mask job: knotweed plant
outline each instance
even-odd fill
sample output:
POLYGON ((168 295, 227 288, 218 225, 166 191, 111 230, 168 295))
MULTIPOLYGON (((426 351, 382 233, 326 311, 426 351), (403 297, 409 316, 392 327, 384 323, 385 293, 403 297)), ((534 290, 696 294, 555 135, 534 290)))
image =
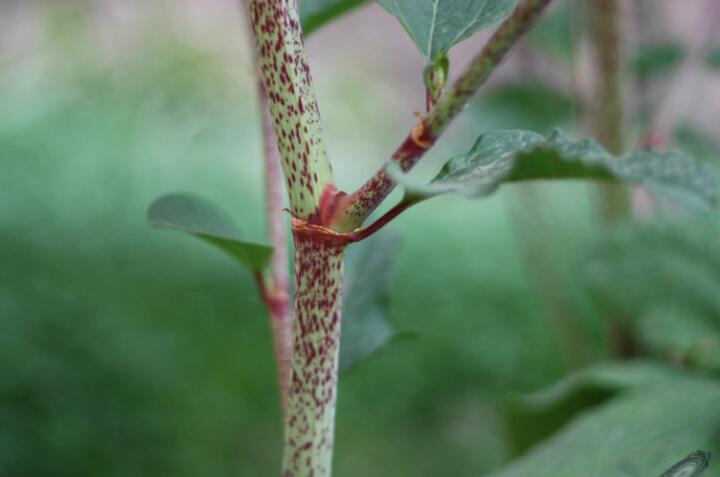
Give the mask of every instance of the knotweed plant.
POLYGON ((541 16, 551 0, 378 0, 381 5, 402 23, 428 64, 421 76, 425 86, 425 110, 384 165, 357 190, 346 192, 335 181, 322 134, 322 123, 304 47, 304 34, 360 2, 356 0, 303 1, 303 21, 296 0, 247 0, 247 8, 262 102, 265 148, 266 184, 270 246, 245 242, 228 216, 207 200, 179 193, 160 198, 150 207, 149 218, 153 225, 186 231, 218 246, 252 271, 269 312, 273 333, 285 424, 283 477, 327 477, 331 474, 341 335, 343 291, 343 263, 347 249, 357 242, 365 240, 410 207, 445 193, 459 193, 469 197, 486 197, 506 183, 556 179, 578 179, 635 184, 687 207, 704 208, 715 202, 714 187, 705 170, 688 156, 678 151, 645 149, 624 154, 615 145, 606 149, 592 139, 572 139, 558 130, 546 137, 530 131, 514 130, 486 131, 479 135, 467 153, 449 160, 430 183, 420 183, 407 174, 424 157, 512 49, 541 16), (449 65, 447 53, 456 44, 481 30, 497 26, 493 35, 452 83, 448 82, 449 65), (286 216, 290 218, 294 250, 294 294, 290 298, 285 227, 286 216), (399 185, 405 189, 402 199, 376 220, 367 223, 371 215, 399 185), (283 212, 283 196, 286 192, 289 202, 289 214, 283 212))

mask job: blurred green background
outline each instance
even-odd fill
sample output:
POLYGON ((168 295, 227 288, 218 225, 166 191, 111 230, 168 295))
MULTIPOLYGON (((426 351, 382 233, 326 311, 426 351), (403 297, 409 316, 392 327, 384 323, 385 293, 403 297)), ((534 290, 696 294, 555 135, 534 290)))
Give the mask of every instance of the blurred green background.
MULTIPOLYGON (((281 450, 281 427, 269 326, 250 273, 207 246, 180 235, 151 229, 144 220, 148 204, 163 192, 190 191, 213 198, 234 214, 249 239, 264 240, 258 112, 242 13, 234 1, 127 2, 109 1, 3 1, 0 7, 0 305, 0 475, 10 477, 69 476, 276 476, 281 450)), ((480 475, 501 466, 517 454, 502 410, 505 397, 542 388, 574 370, 608 358, 604 314, 588 291, 587 281, 619 281, 608 266, 588 264, 588 257, 608 231, 595 220, 592 185, 510 187, 488 201, 474 202, 447 196, 402 215, 393 228, 404 238, 393 271, 389 319, 395 327, 418 330, 418 338, 397 343, 352 370, 340 383, 335 464, 338 477, 480 475)), ((340 186, 350 191, 382 163, 414 120, 412 112, 422 108, 421 58, 391 17, 372 4, 313 35, 307 42, 331 155, 340 186)), ((572 10, 561 2, 450 132, 417 173, 431 175, 447 156, 466 150, 477 133, 492 127, 518 127, 546 132, 558 125, 577 132, 583 125, 583 109, 570 77, 577 29, 572 10)), ((677 142, 716 168, 717 127, 710 113, 673 116, 677 142)), ((663 53, 636 61, 633 72, 668 89, 677 61, 663 53)), ((682 219, 698 224, 694 248, 709 255, 719 213, 682 219)), ((650 87, 628 101, 637 113, 630 135, 639 135, 657 92, 650 87)), ((720 262, 710 261, 706 309, 717 326, 720 262)), ((717 105, 717 73, 703 72, 703 94, 717 105)), ((483 41, 482 35, 462 45, 452 59, 457 68, 483 41)), ((688 38, 656 27, 656 37, 683 45, 688 38)), ((631 271, 622 269, 619 275, 635 283, 631 271)), ((678 215, 661 207, 661 216, 678 215)))

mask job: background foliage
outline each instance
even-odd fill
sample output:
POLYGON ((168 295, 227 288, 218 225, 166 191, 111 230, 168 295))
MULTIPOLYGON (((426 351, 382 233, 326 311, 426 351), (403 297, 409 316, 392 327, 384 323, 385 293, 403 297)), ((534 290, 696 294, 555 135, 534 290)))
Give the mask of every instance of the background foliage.
MULTIPOLYGON (((149 9, 110 58, 96 37, 113 17, 79 2, 35 2, 25 24, 35 26, 35 42, 4 48, 0 73, 0 378, 0 475, 17 476, 237 476, 273 476, 278 467, 281 429, 269 330, 251 275, 222 253, 179 234, 151 229, 145 222, 146 205, 163 192, 182 190, 209 197, 231 213, 249 241, 263 242, 259 129, 244 32, 232 30, 220 40, 190 35, 162 6, 149 9)), ((720 342, 718 212, 696 217, 659 207, 663 223, 622 224, 608 231, 594 220, 593 187, 574 183, 551 186, 509 186, 482 204, 448 196, 421 205, 400 219, 393 232, 402 237, 389 277, 388 329, 418 331, 415 339, 401 340, 353 368, 340 382, 335 473, 342 476, 501 475, 553 475, 560 464, 568 475, 614 475, 655 475, 696 448, 718 451, 720 342), (607 363, 606 314, 622 315, 637 337, 644 361, 632 367, 607 363)), ((413 121, 412 110, 422 108, 422 59, 391 16, 373 4, 316 34, 309 45, 332 156, 340 182, 349 189, 378 166, 413 121), (371 45, 351 56, 342 49, 372 23, 390 45, 384 55, 371 45)), ((491 128, 526 128, 545 134, 556 126, 581 130, 583 105, 576 92, 543 69, 543 62, 569 69, 575 11, 560 4, 510 62, 418 172, 420 177, 433 178, 443 158, 466 152, 478 134, 491 128)), ((717 169, 717 133, 685 117, 677 119, 675 143, 717 169)), ((633 63, 644 80, 672 75, 683 48, 667 50, 663 42, 638 46, 633 63)), ((639 113, 633 127, 639 129, 649 117, 639 113)), ((0 11, 24 10, 10 1, 0 11)), ((717 464, 702 475, 720 475, 717 464)), ((453 61, 464 60, 462 46, 453 61)))

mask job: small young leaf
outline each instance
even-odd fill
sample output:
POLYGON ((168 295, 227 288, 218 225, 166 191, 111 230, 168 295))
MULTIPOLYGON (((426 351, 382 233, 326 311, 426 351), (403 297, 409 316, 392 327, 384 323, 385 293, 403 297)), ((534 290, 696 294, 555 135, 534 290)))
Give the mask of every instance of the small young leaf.
POLYGON ((433 62, 437 57, 446 53, 456 44, 468 38, 476 32, 497 24, 509 17, 515 8, 516 0, 377 0, 385 9, 399 20, 428 62, 433 62))
POLYGON ((391 283, 391 266, 399 246, 399 238, 392 233, 382 232, 351 247, 348 251, 345 269, 345 287, 343 295, 343 310, 340 351, 340 372, 345 373, 359 362, 373 355, 395 340, 409 334, 405 331, 396 331, 387 320, 391 283))
POLYGON ((489 195, 504 183, 531 180, 576 179, 611 180, 643 185, 650 191, 688 208, 704 209, 716 204, 716 188, 709 172, 690 157, 678 151, 641 150, 616 158, 591 139, 571 140, 555 129, 546 139, 534 132, 513 130, 487 132, 481 135, 469 152, 446 163, 436 177, 428 185, 420 185, 400 173, 392 163, 389 172, 397 181, 406 186, 406 201, 419 201, 429 197, 449 192, 456 192, 469 196, 481 197, 489 195))
POLYGON ((238 229, 229 215, 218 206, 206 199, 190 194, 174 193, 156 199, 151 205, 147 213, 148 222, 154 227, 178 230, 200 238, 214 245, 254 271, 262 271, 265 267, 274 251, 270 246, 243 241, 238 229))
POLYGON ((322 26, 353 9, 369 1, 370 0, 303 0, 300 4, 300 17, 304 35, 307 36, 322 26))

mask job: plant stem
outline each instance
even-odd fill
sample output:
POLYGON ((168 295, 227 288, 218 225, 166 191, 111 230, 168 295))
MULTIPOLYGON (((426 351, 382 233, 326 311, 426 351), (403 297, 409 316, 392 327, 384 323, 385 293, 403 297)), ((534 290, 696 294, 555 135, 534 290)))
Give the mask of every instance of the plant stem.
MULTIPOLYGON (((291 374, 292 356, 293 325, 289 297, 289 279, 288 242, 283 210, 283 182, 279 153, 273 129, 272 118, 269 110, 268 99, 261 81, 259 77, 257 82, 263 147, 263 162, 265 177, 266 216, 269 241, 274 250, 268 272, 264 274, 255 274, 261 296, 268 310, 272 333, 277 370, 280 397, 283 415, 287 415, 291 374)), ((260 69, 258 57, 253 48, 253 63, 256 70, 260 69)), ((248 0, 242 2, 245 12, 248 12, 248 0)))
POLYGON ((296 0, 250 0, 250 17, 255 39, 260 72, 267 95, 281 158, 281 163, 290 199, 290 206, 293 216, 304 219, 317 218, 319 214, 318 208, 324 193, 335 190, 334 183, 322 136, 319 112, 306 59, 296 0))
POLYGON ((294 331, 291 381, 286 418, 283 477, 328 477, 331 471, 338 366, 342 277, 342 265, 346 243, 329 239, 326 233, 316 233, 323 230, 328 212, 334 210, 339 193, 335 187, 321 134, 320 118, 306 59, 296 0, 250 0, 250 15, 263 84, 266 90, 290 200, 295 246, 295 266, 294 331))
MULTIPOLYGON (((434 144, 439 137, 501 62, 510 50, 536 22, 541 13, 552 0, 526 0, 497 30, 481 51, 471 62, 459 78, 437 101, 426 116, 411 131, 389 160, 398 162, 404 172, 409 171, 434 144)), ((372 213, 395 188, 396 182, 388 175, 385 164, 362 186, 352 194, 342 199, 342 205, 337 209, 343 212, 333 219, 333 227, 339 230, 352 230, 360 226, 365 219, 372 213)))
POLYGON ((261 100, 264 154, 266 206, 268 234, 274 250, 270 265, 269 275, 263 288, 263 296, 269 311, 278 371, 279 386, 283 413, 287 414, 292 361, 293 323, 290 307, 289 292, 289 269, 287 236, 283 208, 283 186, 279 155, 266 96, 261 83, 259 89, 261 100))
MULTIPOLYGON (((624 149, 623 126, 623 104, 621 66, 620 56, 622 51, 617 0, 589 0, 589 15, 591 40, 595 57, 596 81, 594 100, 591 110, 592 128, 597 139, 608 151, 615 155, 621 155, 624 149)), ((623 186, 606 184, 601 184, 599 210, 601 218, 608 224, 626 216, 629 209, 628 193, 623 186)))
POLYGON ((342 271, 345 244, 321 238, 314 234, 295 229, 295 264, 297 289, 294 312, 296 325, 295 332, 290 405, 283 463, 283 477, 296 477, 302 476, 325 477, 330 475, 333 446, 339 353, 342 271))
MULTIPOLYGON (((610 152, 615 155, 621 155, 624 149, 623 124, 624 119, 621 68, 621 59, 622 45, 619 27, 618 0, 589 0, 589 10, 590 36, 595 58, 596 77, 594 103, 590 111, 593 131, 598 141, 610 152)), ((624 219, 629 213, 629 197, 625 188, 620 185, 600 184, 599 189, 599 216, 606 225, 624 219)), ((623 315, 614 312, 607 315, 610 353, 615 357, 628 358, 637 354, 637 344, 631 329, 627 326, 623 315)))

